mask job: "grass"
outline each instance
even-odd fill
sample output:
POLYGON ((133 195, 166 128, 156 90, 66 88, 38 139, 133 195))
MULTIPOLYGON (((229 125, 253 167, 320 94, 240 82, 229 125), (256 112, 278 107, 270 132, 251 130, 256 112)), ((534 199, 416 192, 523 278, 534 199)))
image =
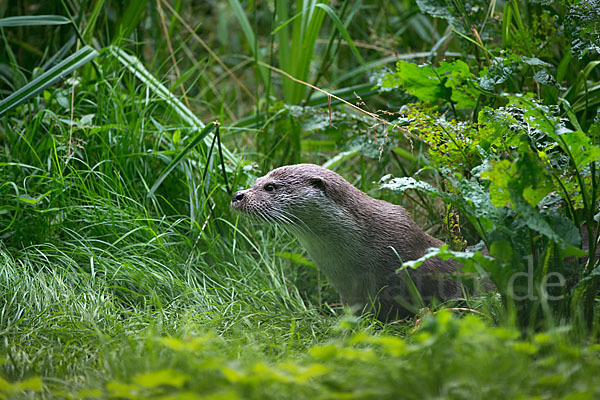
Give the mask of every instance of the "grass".
MULTIPOLYGON (((177 151, 167 138, 185 128, 176 118, 168 125, 166 106, 159 102, 144 102, 144 86, 122 74, 92 85, 98 92, 87 92, 85 83, 77 87, 82 99, 74 115, 87 115, 89 102, 96 102, 94 126, 71 128, 60 114, 59 87, 45 108, 54 109, 57 116, 31 118, 7 135, 11 153, 4 152, 2 173, 12 179, 3 185, 3 199, 16 216, 0 248, 2 308, 0 315, 2 372, 1 393, 11 398, 208 398, 308 398, 312 397, 413 398, 502 398, 524 395, 559 398, 575 392, 584 398, 599 395, 594 379, 599 363, 597 346, 573 341, 568 332, 559 330, 524 339, 513 327, 493 327, 474 316, 461 319, 446 313, 426 317, 414 333, 415 322, 384 324, 347 315, 340 309, 319 308, 318 297, 325 303, 337 303, 337 296, 311 266, 298 266, 276 254, 302 252, 297 243, 281 231, 250 225, 231 213, 222 183, 198 195, 204 204, 214 204, 213 212, 184 215, 197 174, 189 157, 165 179, 154 198, 145 197, 149 187, 177 151), (151 121, 162 115, 160 128, 144 121, 151 121), (70 137, 78 146, 68 147, 70 137), (141 139, 132 134, 141 129, 141 139)), ((236 178, 238 186, 249 180, 240 172, 236 178)), ((111 64, 107 56, 100 65, 111 64)))
MULTIPOLYGON (((597 372, 600 367, 599 322, 589 330, 570 321, 547 320, 539 331, 522 331, 511 312, 493 293, 468 300, 473 311, 446 310, 443 304, 410 320, 383 324, 367 316, 358 317, 339 305, 339 296, 310 262, 305 262, 299 242, 279 229, 252 224, 231 212, 231 191, 246 187, 270 166, 296 160, 329 162, 365 192, 408 206, 421 226, 440 235, 440 201, 416 192, 400 196, 376 190, 373 183, 391 170, 398 175, 430 177, 442 188, 449 183, 431 170, 431 158, 422 142, 392 131, 385 148, 371 143, 382 128, 336 104, 330 113, 327 99, 316 93, 309 99, 322 105, 301 109, 280 103, 279 98, 295 104, 311 94, 269 69, 253 69, 259 61, 298 73, 319 87, 338 89, 341 97, 353 99, 355 91, 392 112, 411 97, 404 93, 395 97, 373 90, 362 74, 388 62, 389 54, 372 49, 394 42, 406 49, 399 59, 413 59, 451 33, 407 2, 349 2, 334 20, 335 3, 326 8, 307 1, 305 14, 286 13, 280 0, 276 14, 232 0, 235 9, 212 13, 185 1, 142 6, 80 2, 80 8, 68 6, 75 24, 38 30, 7 31, 15 27, 0 24, 6 56, 1 54, 3 100, 35 76, 23 65, 39 65, 44 71, 76 51, 74 28, 100 53, 94 60, 73 64, 69 77, 36 71, 36 76, 61 79, 19 93, 19 101, 0 115, 0 398, 253 399, 310 398, 591 399, 600 397, 597 372), (312 31, 315 43, 300 54, 270 53, 290 39, 300 48, 302 26, 312 31), (221 128, 203 136, 203 129, 218 118, 221 128), (323 56, 310 70, 298 60, 323 56), (243 21, 244 30, 226 29, 231 21, 243 21), (62 55, 46 66, 50 54, 62 55), (206 60, 196 55, 211 48, 206 60), (366 21, 374 32, 361 30, 366 21)), ((66 15, 63 4, 40 4, 46 14, 66 15)), ((508 25, 503 32, 515 41, 527 32, 508 25)), ((580 104, 596 95, 568 92, 580 104)), ((596 77, 592 64, 586 64, 585 79, 596 77)), ((463 48, 452 41, 453 55, 463 48)), ((18 16, 17 5, 5 8, 18 16)))

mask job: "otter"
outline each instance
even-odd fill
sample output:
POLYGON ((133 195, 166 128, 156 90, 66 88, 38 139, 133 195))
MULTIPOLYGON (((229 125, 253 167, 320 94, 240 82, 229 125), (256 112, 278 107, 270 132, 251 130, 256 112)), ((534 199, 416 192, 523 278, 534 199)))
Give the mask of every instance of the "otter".
POLYGON ((374 199, 356 188, 337 173, 315 164, 298 164, 280 167, 257 179, 252 187, 235 193, 231 201, 234 210, 266 222, 277 224, 297 237, 317 266, 341 296, 344 303, 372 313, 379 319, 385 321, 410 316, 418 310, 419 299, 429 301, 436 299, 444 301, 461 296, 461 286, 455 281, 446 279, 457 271, 454 262, 431 258, 415 270, 409 268, 399 271, 403 261, 414 260, 423 256, 428 248, 440 246, 444 243, 421 230, 403 207, 382 200, 374 199), (420 293, 415 297, 415 289, 420 293))

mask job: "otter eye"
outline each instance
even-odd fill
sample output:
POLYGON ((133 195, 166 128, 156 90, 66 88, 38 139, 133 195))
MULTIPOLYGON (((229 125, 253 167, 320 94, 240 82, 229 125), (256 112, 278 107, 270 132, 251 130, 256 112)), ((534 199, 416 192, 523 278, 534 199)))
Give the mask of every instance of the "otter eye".
POLYGON ((275 185, 271 184, 273 183, 269 183, 265 185, 264 188, 265 191, 270 192, 274 190, 275 189, 275 185))

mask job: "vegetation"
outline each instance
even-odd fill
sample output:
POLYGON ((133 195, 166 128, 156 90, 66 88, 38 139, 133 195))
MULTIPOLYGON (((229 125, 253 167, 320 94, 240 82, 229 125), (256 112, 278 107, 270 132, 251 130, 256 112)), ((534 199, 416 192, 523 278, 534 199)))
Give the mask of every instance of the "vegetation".
MULTIPOLYGON (((600 229, 600 58, 600 3, 594 0, 468 2, 433 0, 251 2, 167 0, 126 2, 26 0, 0 3, 0 309, 0 398, 131 398, 192 399, 279 398, 599 398, 597 372, 600 365, 600 265, 597 258, 600 229), (464 264, 462 280, 475 289, 460 307, 442 303, 410 319, 384 324, 348 311, 293 238, 276 229, 252 224, 231 212, 230 195, 276 165, 315 161, 335 169, 365 192, 405 206, 424 229, 449 244, 424 256, 452 257, 464 264), (477 288, 485 276, 496 286, 489 292, 477 288)), ((423 259, 405 265, 416 268, 423 259)))

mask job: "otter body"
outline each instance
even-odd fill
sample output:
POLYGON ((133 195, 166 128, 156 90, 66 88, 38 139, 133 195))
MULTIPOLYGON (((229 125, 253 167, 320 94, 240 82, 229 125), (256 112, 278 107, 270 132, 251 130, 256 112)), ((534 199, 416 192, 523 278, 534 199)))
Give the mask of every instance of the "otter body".
POLYGON ((441 246, 443 242, 428 235, 419 228, 403 207, 370 197, 356 188, 335 172, 314 164, 299 164, 277 168, 257 180, 251 188, 236 193, 232 200, 232 207, 236 210, 262 220, 280 225, 295 235, 306 249, 318 268, 322 271, 347 304, 372 311, 382 320, 402 318, 415 312, 410 289, 413 285, 406 279, 408 275, 424 300, 438 299, 445 300, 461 295, 460 286, 454 281, 444 280, 444 276, 456 272, 455 263, 435 258, 428 260, 418 268, 397 272, 403 261, 414 260, 424 255, 427 248, 441 246))

